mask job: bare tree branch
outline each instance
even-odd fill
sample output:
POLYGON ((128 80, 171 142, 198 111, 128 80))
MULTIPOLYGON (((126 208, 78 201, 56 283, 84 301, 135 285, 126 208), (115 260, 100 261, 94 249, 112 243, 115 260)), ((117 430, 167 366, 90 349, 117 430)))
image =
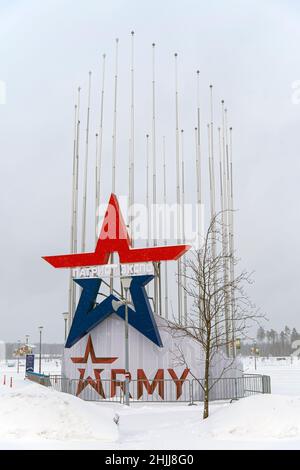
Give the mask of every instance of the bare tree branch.
MULTIPOLYGON (((252 273, 243 270, 232 276, 224 276, 224 266, 230 261, 236 268, 239 260, 227 249, 222 249, 224 241, 224 224, 220 221, 222 212, 220 212, 212 219, 205 235, 202 247, 198 250, 190 252, 189 256, 185 258, 183 276, 185 282, 180 282, 189 299, 189 307, 185 323, 179 322, 175 315, 169 325, 177 338, 190 338, 198 343, 203 353, 204 361, 204 378, 200 379, 191 374, 201 387, 204 393, 204 418, 208 417, 209 409, 210 392, 219 380, 230 370, 235 367, 235 338, 246 339, 250 328, 255 321, 258 325, 260 320, 265 318, 247 296, 245 286, 253 284, 252 273), (226 359, 224 366, 216 378, 211 376, 211 369, 214 362, 223 355, 226 359), (226 317, 226 312, 230 312, 230 318, 226 317)), ((178 361, 188 367, 182 347, 178 347, 178 361)))

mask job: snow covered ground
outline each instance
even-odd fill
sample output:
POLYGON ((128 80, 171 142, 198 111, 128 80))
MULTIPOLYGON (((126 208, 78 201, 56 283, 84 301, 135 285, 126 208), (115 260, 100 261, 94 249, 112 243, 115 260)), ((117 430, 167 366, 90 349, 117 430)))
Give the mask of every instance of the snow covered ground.
POLYGON ((285 358, 257 358, 257 371, 254 367, 254 359, 250 358, 244 359, 244 371, 246 372, 263 374, 271 376, 271 385, 272 393, 283 395, 293 395, 300 396, 300 360, 295 357, 289 357, 285 358))
MULTIPOLYGON (((270 374, 272 382, 272 395, 260 395, 246 398, 234 403, 218 403, 211 405, 211 416, 205 422, 201 418, 203 405, 189 406, 183 403, 173 404, 133 404, 129 409, 120 404, 98 403, 88 403, 69 395, 63 394, 24 380, 24 366, 17 374, 16 365, 8 367, 4 363, 0 364, 0 449, 70 449, 74 448, 91 449, 266 449, 300 449, 300 361, 288 359, 284 361, 270 360, 258 360, 255 372, 253 359, 244 359, 245 372, 270 374), (119 425, 114 422, 115 415, 119 415, 119 425), (12 377, 12 387, 10 387, 10 377, 12 377)), ((59 373, 60 367, 59 361, 43 362, 42 370, 46 372, 59 373)))

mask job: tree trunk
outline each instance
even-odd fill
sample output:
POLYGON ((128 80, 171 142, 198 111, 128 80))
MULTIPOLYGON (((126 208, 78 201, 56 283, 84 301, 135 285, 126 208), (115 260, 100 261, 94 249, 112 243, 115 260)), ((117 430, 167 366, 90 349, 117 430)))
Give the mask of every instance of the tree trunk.
MULTIPOLYGON (((203 419, 206 419, 209 415, 209 378, 210 358, 210 340, 208 340, 206 349, 205 354, 205 364, 204 385, 204 402, 203 419)), ((208 337, 210 337, 210 333, 208 330, 208 337)))

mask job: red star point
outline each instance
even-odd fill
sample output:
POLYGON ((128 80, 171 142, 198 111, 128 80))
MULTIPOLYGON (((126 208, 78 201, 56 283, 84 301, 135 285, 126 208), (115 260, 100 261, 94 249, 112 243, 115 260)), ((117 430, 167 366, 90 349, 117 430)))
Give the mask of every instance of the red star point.
POLYGON ((162 246, 146 248, 132 248, 130 238, 127 231, 126 225, 122 216, 117 197, 112 193, 95 250, 93 253, 70 254, 66 255, 50 256, 42 257, 55 268, 70 268, 103 265, 108 264, 111 253, 117 252, 119 254, 120 264, 128 263, 153 262, 176 260, 191 248, 189 245, 162 246))

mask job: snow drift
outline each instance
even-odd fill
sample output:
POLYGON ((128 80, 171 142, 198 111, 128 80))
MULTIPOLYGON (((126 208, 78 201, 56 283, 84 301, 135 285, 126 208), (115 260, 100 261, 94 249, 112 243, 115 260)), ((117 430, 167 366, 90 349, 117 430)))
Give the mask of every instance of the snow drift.
POLYGON ((283 439, 300 438, 300 397, 273 395, 255 395, 241 400, 213 412, 211 416, 200 424, 200 438, 211 438, 223 440, 227 439, 242 440, 283 439))
POLYGON ((3 386, 0 387, 0 438, 29 439, 76 440, 98 440, 112 442, 118 439, 118 428, 113 421, 114 415, 112 409, 98 406, 93 403, 84 402, 78 398, 32 383, 24 382, 15 388, 11 388, 3 386))

